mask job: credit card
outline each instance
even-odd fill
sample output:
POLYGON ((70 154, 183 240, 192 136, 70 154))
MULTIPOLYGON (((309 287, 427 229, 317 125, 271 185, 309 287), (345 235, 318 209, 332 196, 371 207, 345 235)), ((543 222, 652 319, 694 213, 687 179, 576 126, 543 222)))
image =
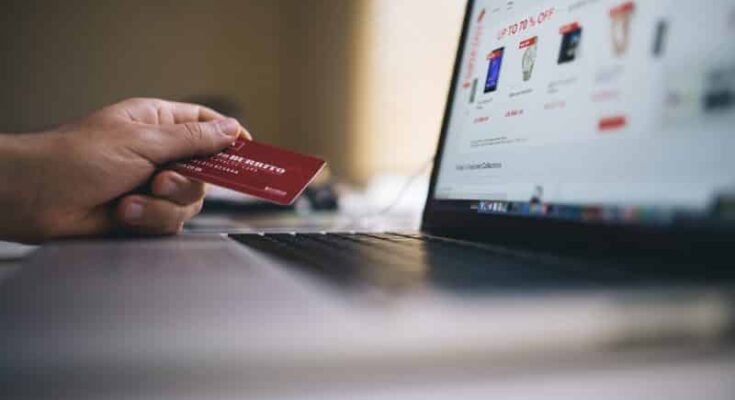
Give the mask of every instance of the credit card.
POLYGON ((315 157, 301 154, 269 145, 240 138, 224 151, 207 158, 197 158, 176 163, 166 167, 187 177, 258 197, 265 200, 284 205, 292 204, 326 165, 325 161, 315 157))

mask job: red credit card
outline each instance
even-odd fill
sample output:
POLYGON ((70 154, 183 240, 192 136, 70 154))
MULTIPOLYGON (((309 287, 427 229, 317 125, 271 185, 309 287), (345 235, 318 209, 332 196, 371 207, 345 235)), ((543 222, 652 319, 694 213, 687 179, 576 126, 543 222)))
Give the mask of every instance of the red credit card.
POLYGON ((167 168, 188 177, 258 197, 278 204, 287 205, 293 203, 308 185, 326 165, 325 161, 315 157, 304 155, 272 146, 240 138, 224 151, 207 158, 193 159, 173 164, 167 168))

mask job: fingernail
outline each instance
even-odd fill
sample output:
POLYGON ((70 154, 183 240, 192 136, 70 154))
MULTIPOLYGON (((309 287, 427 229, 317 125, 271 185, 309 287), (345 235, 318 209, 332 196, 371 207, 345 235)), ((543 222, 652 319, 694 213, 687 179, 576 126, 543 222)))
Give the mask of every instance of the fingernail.
POLYGON ((176 190, 177 184, 170 179, 165 179, 161 184, 160 191, 160 195, 167 196, 174 194, 175 190, 176 190))
POLYGON ((230 118, 226 118, 216 122, 218 128, 220 132, 229 137, 236 137, 240 130, 240 126, 237 120, 230 118))
POLYGON ((133 203, 129 204, 126 209, 124 215, 125 219, 129 221, 134 221, 138 220, 142 217, 143 213, 143 205, 134 201, 133 203))

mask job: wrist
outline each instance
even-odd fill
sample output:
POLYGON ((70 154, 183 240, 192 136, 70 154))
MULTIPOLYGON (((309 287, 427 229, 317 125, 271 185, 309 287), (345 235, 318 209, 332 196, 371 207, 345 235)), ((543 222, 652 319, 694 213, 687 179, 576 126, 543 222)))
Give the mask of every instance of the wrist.
POLYGON ((39 240, 40 234, 38 212, 38 199, 41 190, 39 176, 43 174, 43 161, 46 157, 49 138, 47 134, 0 134, 0 200, 0 240, 22 241, 26 242, 39 240))

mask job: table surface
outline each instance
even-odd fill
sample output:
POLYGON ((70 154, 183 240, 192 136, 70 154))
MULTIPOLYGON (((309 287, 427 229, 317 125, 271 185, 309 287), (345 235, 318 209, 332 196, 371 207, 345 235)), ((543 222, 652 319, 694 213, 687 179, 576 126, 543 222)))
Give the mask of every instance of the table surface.
MULTIPOLYGON (((686 399, 699 397, 713 399, 735 399, 735 352, 719 349, 675 357, 652 359, 645 362, 611 361, 602 366, 579 366, 563 369, 554 367, 498 377, 464 375, 416 382, 408 385, 396 380, 385 385, 346 384, 334 392, 334 388, 321 388, 319 393, 310 393, 318 398, 345 398, 386 399, 399 397, 409 399, 472 399, 476 398, 535 399, 562 398, 628 399, 686 399)), ((359 229, 382 230, 411 230, 417 227, 417 220, 388 218, 383 221, 373 218, 369 221, 344 218, 333 214, 314 215, 308 218, 295 214, 244 216, 208 215, 197 218, 187 226, 193 232, 326 230, 347 223, 359 229)), ((0 283, 22 268, 23 260, 37 248, 0 242, 0 283)), ((292 398, 303 398, 302 393, 292 398)), ((290 396, 277 396, 284 399, 290 396)))

